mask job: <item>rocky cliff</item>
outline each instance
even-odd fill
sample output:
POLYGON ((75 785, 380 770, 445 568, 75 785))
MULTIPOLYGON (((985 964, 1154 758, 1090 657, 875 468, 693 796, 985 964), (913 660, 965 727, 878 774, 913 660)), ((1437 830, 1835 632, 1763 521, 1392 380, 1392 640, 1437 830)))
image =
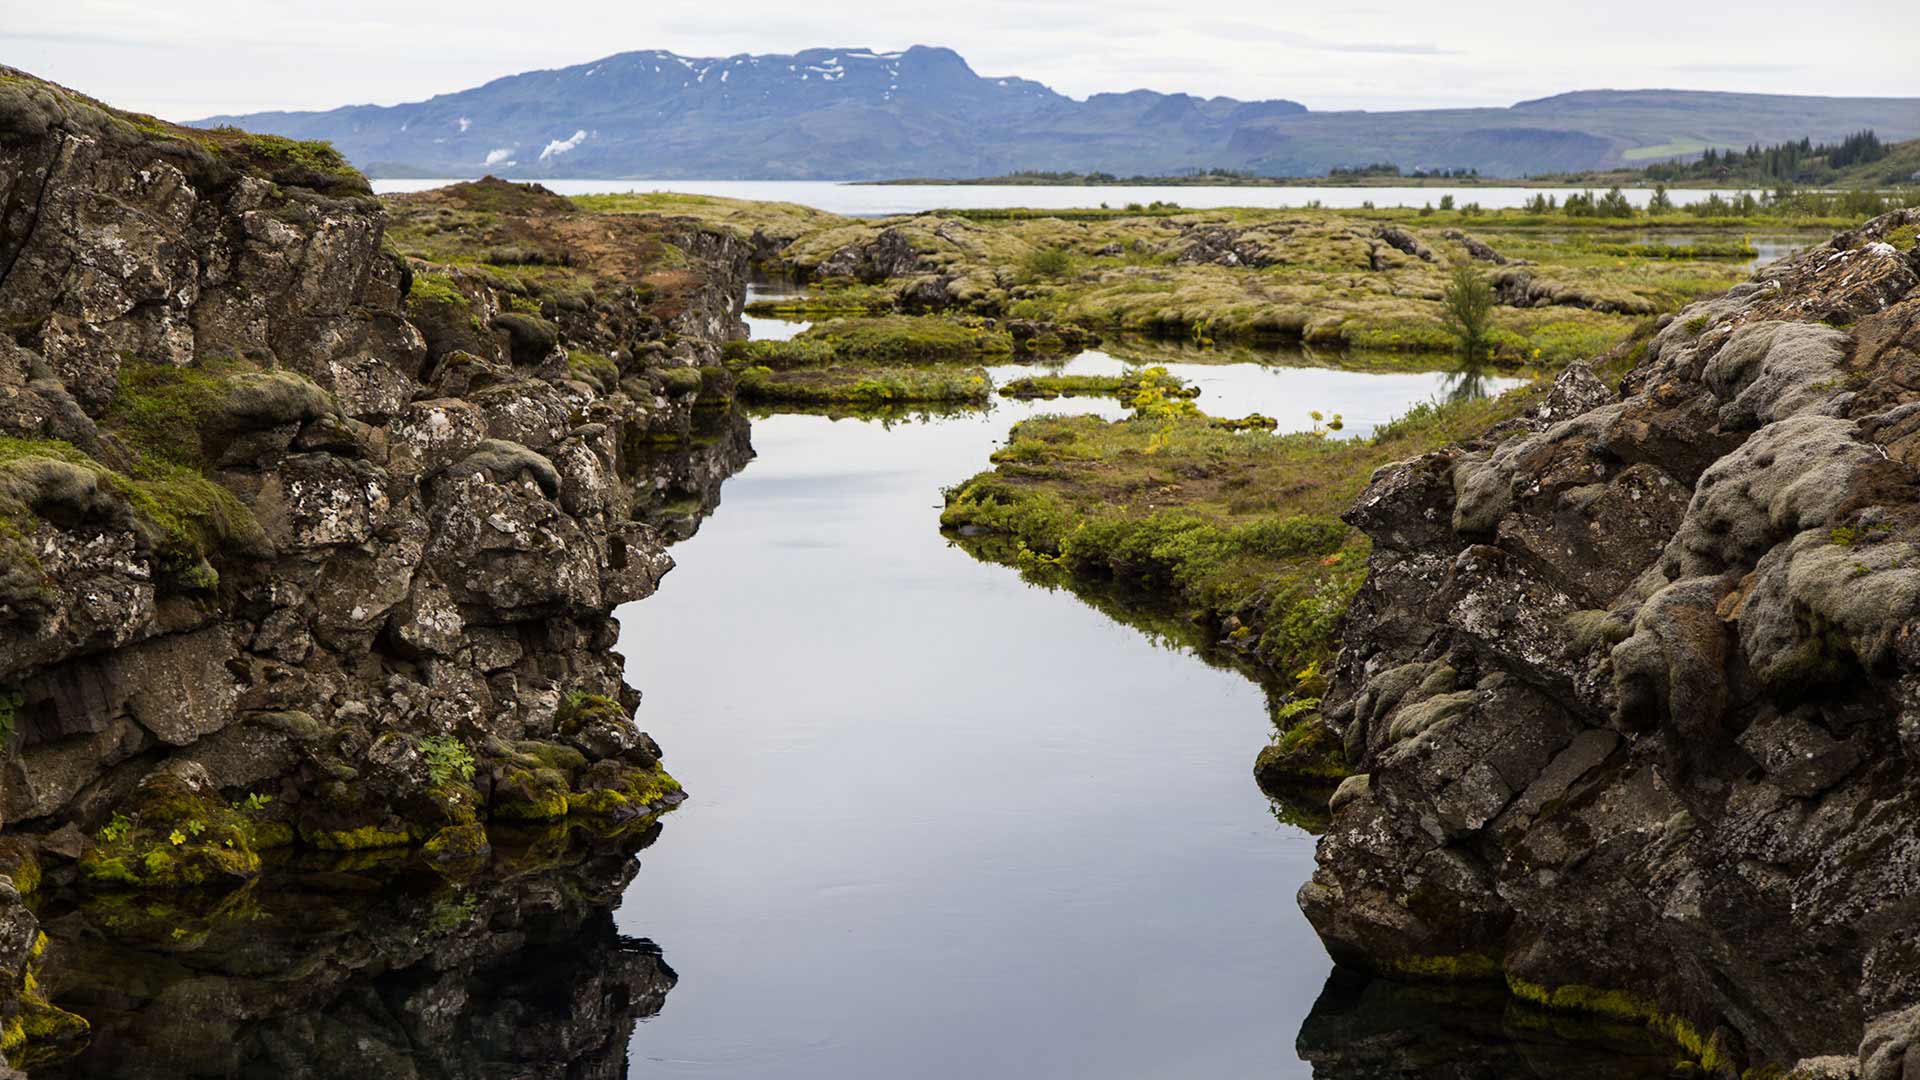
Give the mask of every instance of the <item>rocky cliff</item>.
MULTIPOLYGON (((747 255, 741 241, 682 222, 634 217, 582 226, 569 203, 535 189, 481 183, 395 213, 435 219, 454 235, 501 228, 520 246, 448 265, 401 255, 388 239, 389 212, 327 147, 237 132, 177 129, 0 67, 0 737, 0 871, 0 958, 13 978, 0 992, 0 1051, 74 1035, 85 1025, 47 1005, 35 979, 44 941, 19 898, 44 880, 89 891, 238 887, 289 849, 343 852, 418 846, 435 866, 485 865, 489 822, 574 820, 605 834, 630 831, 683 797, 631 715, 640 695, 622 681, 612 607, 650 594, 671 564, 654 521, 674 483, 698 487, 712 468, 662 462, 661 448, 688 445, 730 385, 716 367, 720 342, 736 333, 747 255)), ((722 422, 718 458, 746 454, 743 433, 722 422)), ((684 532, 686 509, 669 507, 665 523, 684 532)))
POLYGON ((1544 1006, 1651 1025, 1697 1067, 1725 1076, 1752 1067, 1891 1080, 1920 1070, 1920 514, 1920 211, 1882 217, 1662 322, 1620 387, 1604 386, 1584 365, 1570 369, 1530 417, 1464 445, 1382 469, 1347 518, 1373 540, 1369 579, 1354 603, 1325 717, 1357 769, 1332 798, 1333 821, 1300 902, 1338 962, 1403 978, 1504 980, 1511 993, 1544 1006))

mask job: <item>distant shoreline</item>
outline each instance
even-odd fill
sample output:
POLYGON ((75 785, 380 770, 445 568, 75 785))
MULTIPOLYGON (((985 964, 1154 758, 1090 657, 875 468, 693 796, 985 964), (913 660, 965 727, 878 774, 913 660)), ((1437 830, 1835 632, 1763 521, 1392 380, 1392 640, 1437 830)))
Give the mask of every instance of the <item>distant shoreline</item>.
POLYGON ((1401 188, 1596 189, 1618 186, 1624 189, 1651 189, 1662 186, 1675 190, 1725 190, 1757 187, 1732 180, 1695 180, 1655 183, 1646 179, 1601 174, 1591 177, 1506 178, 1366 177, 1143 177, 1119 179, 1047 178, 1012 176, 961 179, 945 178, 911 178, 841 181, 846 186, 894 187, 947 186, 1168 188, 1177 187, 1263 188, 1401 188))

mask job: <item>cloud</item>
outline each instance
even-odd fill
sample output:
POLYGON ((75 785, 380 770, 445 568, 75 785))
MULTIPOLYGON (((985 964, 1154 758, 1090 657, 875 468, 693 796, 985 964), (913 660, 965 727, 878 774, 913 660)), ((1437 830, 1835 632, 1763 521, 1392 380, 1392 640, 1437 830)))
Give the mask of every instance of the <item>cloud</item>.
POLYGON ((1295 49, 1325 52, 1428 56, 1446 56, 1461 55, 1460 50, 1445 48, 1430 43, 1390 41, 1338 40, 1241 21, 1217 21, 1202 24, 1200 29, 1213 32, 1218 36, 1244 43, 1251 41, 1272 41, 1295 49))
POLYGON ((486 156, 484 162, 484 166, 492 166, 508 160, 512 153, 512 147, 492 149, 486 156))
POLYGON ((551 140, 538 156, 541 161, 570 152, 586 141, 590 137, 588 132, 584 130, 577 130, 572 137, 565 140, 551 140))

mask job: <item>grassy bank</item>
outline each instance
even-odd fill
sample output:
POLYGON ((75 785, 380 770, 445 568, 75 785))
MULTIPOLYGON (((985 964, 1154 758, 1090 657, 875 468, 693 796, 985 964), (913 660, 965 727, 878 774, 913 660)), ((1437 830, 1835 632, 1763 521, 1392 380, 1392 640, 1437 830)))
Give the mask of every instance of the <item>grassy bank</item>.
POLYGON ((1501 397, 1419 406, 1365 438, 1339 438, 1331 431, 1279 434, 1264 429, 1229 430, 1184 399, 1170 397, 1143 374, 1131 417, 1113 422, 1090 416, 1043 416, 1016 425, 990 468, 948 490, 940 523, 975 556, 1016 566, 1029 578, 1104 597, 1117 588, 1152 594, 1215 649, 1236 654, 1275 691, 1275 742, 1262 753, 1256 772, 1295 823, 1318 822, 1331 784, 1346 774, 1341 751, 1315 709, 1336 649, 1340 619, 1365 576, 1369 546, 1365 536, 1338 519, 1379 467, 1477 434, 1531 406, 1545 384, 1537 382, 1501 397))

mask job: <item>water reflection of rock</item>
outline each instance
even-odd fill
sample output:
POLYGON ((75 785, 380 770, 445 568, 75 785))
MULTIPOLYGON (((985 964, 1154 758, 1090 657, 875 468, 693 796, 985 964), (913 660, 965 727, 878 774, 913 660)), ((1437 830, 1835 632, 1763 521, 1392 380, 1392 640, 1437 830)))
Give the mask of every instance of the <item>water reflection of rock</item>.
POLYGON ((756 456, 750 442, 750 422, 744 410, 732 408, 696 410, 688 438, 646 447, 623 462, 635 495, 634 515, 676 542, 693 536, 701 521, 719 506, 723 482, 739 472, 756 456))
POLYGON ((1674 1065, 1672 1049, 1658 1045, 1643 1025, 1605 1022, 1545 1012, 1515 1001, 1498 985, 1395 983, 1336 968, 1307 1018, 1297 1038, 1297 1051, 1323 1080, 1478 1080, 1489 1077, 1550 1080, 1629 1080, 1671 1076, 1674 1065))
POLYGON ((656 824, 636 836, 608 839, 565 828, 496 837, 496 857, 480 878, 447 879, 400 855, 308 866, 289 866, 225 895, 131 893, 49 901, 39 912, 49 943, 40 980, 54 1002, 91 1020, 92 1040, 78 1056, 33 1070, 35 1078, 308 1077, 624 1078, 628 1043, 637 1021, 658 1013, 677 978, 652 942, 620 936, 610 913, 639 865, 633 853, 659 833, 656 824))

